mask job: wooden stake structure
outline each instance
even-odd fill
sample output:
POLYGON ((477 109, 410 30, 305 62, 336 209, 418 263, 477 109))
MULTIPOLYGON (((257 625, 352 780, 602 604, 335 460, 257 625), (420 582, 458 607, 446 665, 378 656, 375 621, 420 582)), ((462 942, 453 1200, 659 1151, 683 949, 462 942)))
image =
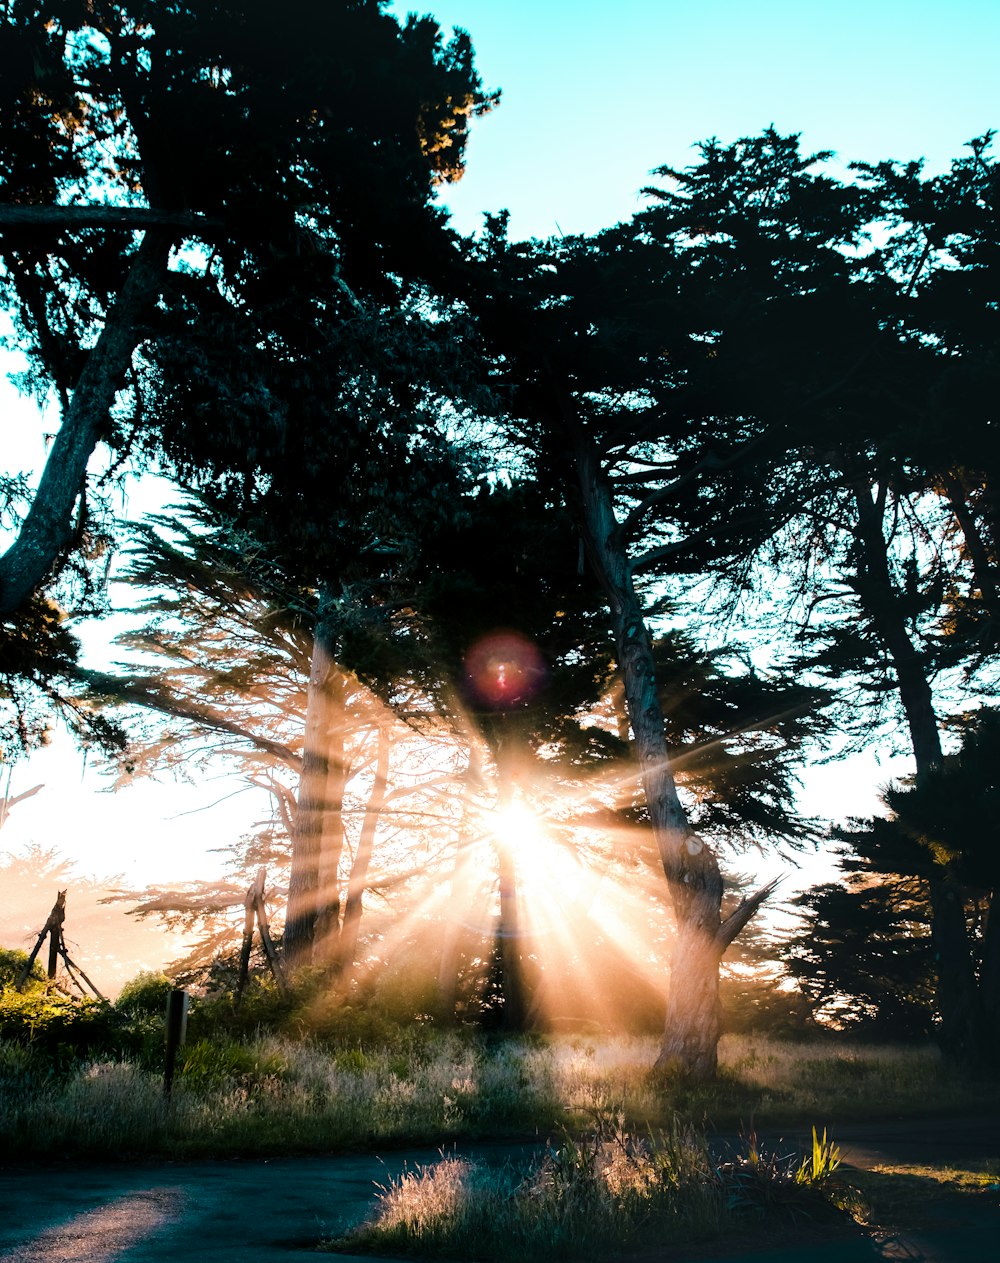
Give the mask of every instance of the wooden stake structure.
POLYGON ((99 1000, 107 1001, 87 976, 81 967, 71 960, 66 947, 63 929, 66 913, 66 891, 57 891, 57 898, 46 922, 39 934, 18 981, 17 988, 19 992, 23 990, 46 936, 49 938, 48 964, 47 975, 50 981, 56 978, 59 957, 63 959, 69 979, 85 997, 84 982, 99 1000))
POLYGON ((265 900, 266 868, 260 867, 257 873, 255 881, 249 888, 244 901, 245 911, 244 931, 241 947, 239 975, 236 994, 236 1004, 240 1004, 248 979, 255 918, 262 945, 272 974, 279 991, 283 997, 288 995, 287 981, 271 938, 265 900))

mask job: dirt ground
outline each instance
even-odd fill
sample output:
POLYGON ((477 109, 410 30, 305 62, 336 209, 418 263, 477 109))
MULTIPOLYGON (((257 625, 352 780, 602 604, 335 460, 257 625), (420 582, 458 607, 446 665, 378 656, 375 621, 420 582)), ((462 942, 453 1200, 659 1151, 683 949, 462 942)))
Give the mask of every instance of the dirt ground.
MULTIPOLYGON (((156 1263, 195 1260, 206 1263, 306 1263, 318 1241, 361 1219, 372 1205, 376 1188, 406 1167, 436 1160, 435 1148, 319 1157, 162 1164, 30 1167, 0 1170, 0 1263, 156 1263)), ((938 1183, 916 1172, 899 1214, 871 1236, 851 1226, 807 1225, 767 1236, 754 1232, 695 1247, 663 1248, 643 1255, 642 1263, 869 1263, 876 1259, 932 1263, 986 1263, 996 1257, 1000 1238, 1000 1192, 988 1189, 975 1195, 941 1194, 938 1183)), ((1000 1117, 977 1117, 830 1126, 830 1135, 840 1144, 847 1174, 881 1165, 948 1167, 1000 1157, 1000 1117)), ((788 1128, 781 1141, 782 1151, 804 1146, 809 1135, 788 1128)), ((503 1149, 492 1145, 477 1152, 497 1158, 503 1149)), ((460 1151, 476 1155, 475 1145, 460 1151)))

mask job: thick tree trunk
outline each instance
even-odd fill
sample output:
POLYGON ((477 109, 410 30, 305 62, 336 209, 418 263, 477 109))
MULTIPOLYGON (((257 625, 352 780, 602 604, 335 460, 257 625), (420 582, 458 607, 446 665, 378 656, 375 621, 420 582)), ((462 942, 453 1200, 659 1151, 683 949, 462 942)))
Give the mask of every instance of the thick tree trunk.
POLYGON ((294 969, 312 963, 320 906, 320 879, 325 818, 328 808, 327 797, 331 772, 330 745, 331 731, 340 718, 336 704, 337 670, 332 660, 328 639, 329 630, 321 613, 316 626, 308 688, 303 760, 292 840, 292 859, 284 937, 284 955, 289 968, 294 969))
POLYGON ((11 616, 24 607, 35 592, 44 586, 59 558, 69 546, 73 535, 73 512, 84 486, 88 463, 107 427, 109 414, 140 339, 141 323, 159 295, 166 274, 170 237, 161 229, 150 229, 135 254, 127 280, 109 312, 99 338, 91 350, 45 464, 35 497, 14 541, 0 560, 0 617, 11 616))
POLYGON ((607 597, 630 725, 641 771, 646 804, 677 922, 663 1043, 656 1068, 701 1081, 715 1074, 720 1023, 718 996, 719 964, 723 953, 770 892, 769 886, 742 903, 739 916, 721 920, 723 882, 715 854, 692 830, 676 789, 667 747, 652 642, 635 588, 626 550, 615 514, 611 488, 596 452, 578 432, 574 452, 580 491, 581 522, 588 559, 607 597))
POLYGON ((340 959, 340 938, 342 933, 341 866, 345 845, 344 800, 349 774, 346 746, 347 715, 346 710, 346 682, 342 671, 332 666, 327 682, 327 703, 329 715, 325 756, 327 770, 321 805, 318 868, 318 883, 313 958, 315 963, 336 967, 340 959))
POLYGON ((387 726, 380 725, 377 732, 377 753, 374 780, 367 804, 357 848, 348 881, 347 894, 338 953, 338 966, 343 986, 349 981, 355 965, 363 908, 363 902, 376 834, 386 800, 390 762, 391 742, 387 726))
MULTIPOLYGON (((900 598, 890 572, 881 512, 868 483, 859 480, 853 488, 857 515, 856 536, 860 549, 856 589, 892 662, 912 744, 917 780, 941 765, 943 755, 931 688, 923 662, 908 632, 900 598)), ((963 896, 958 881, 945 865, 929 879, 936 974, 936 1002, 941 1024, 939 1041, 944 1052, 957 1061, 970 1062, 978 1061, 981 1042, 979 1002, 963 896)))

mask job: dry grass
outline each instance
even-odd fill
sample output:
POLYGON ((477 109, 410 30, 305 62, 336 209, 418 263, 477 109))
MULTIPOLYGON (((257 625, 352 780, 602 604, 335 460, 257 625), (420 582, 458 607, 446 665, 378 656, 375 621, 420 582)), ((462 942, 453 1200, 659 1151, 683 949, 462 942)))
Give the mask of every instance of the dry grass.
POLYGON ((699 1090, 666 1085, 649 1073, 656 1049, 654 1039, 560 1039, 487 1044, 445 1035, 374 1050, 330 1049, 317 1043, 266 1036, 242 1045, 199 1044, 184 1050, 171 1106, 164 1104, 159 1076, 126 1062, 104 1061, 78 1064, 61 1074, 43 1073, 27 1050, 0 1044, 0 1143, 4 1152, 32 1156, 60 1153, 123 1155, 149 1153, 178 1155, 315 1151, 407 1141, 438 1142, 454 1138, 555 1132, 585 1126, 594 1112, 622 1110, 632 1126, 669 1126, 675 1114, 729 1131, 752 1118, 756 1126, 819 1123, 979 1108, 997 1104, 997 1088, 965 1083, 946 1068, 933 1050, 773 1043, 763 1039, 724 1039, 719 1081, 699 1090))
POLYGON ((730 1223, 726 1190, 716 1172, 703 1138, 677 1124, 653 1143, 626 1132, 622 1118, 601 1117, 595 1132, 580 1142, 568 1139, 525 1169, 491 1168, 449 1155, 433 1166, 417 1167, 382 1189, 373 1216, 353 1231, 326 1247, 333 1250, 486 1259, 499 1261, 593 1257, 596 1253, 624 1251, 666 1241, 684 1242, 717 1235, 730 1223))

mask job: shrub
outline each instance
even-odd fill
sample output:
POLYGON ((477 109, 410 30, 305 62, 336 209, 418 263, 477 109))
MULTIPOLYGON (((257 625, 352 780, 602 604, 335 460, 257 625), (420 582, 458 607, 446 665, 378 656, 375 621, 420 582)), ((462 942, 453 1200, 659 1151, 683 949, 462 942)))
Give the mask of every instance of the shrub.
MULTIPOLYGON (((0 992, 17 986, 28 960, 28 953, 20 949, 12 949, 0 947, 0 992)), ((25 984, 27 990, 36 990, 46 982, 46 977, 40 963, 36 958, 25 984)))
POLYGON ((122 1039, 110 1006, 103 1002, 68 996, 56 990, 38 989, 21 993, 10 990, 0 994, 0 1038, 27 1045, 63 1059, 84 1056, 94 1051, 121 1047, 122 1039))
POLYGON ((163 1017, 166 1011, 167 997, 175 984, 162 972, 142 971, 124 985, 113 1006, 120 1012, 135 1017, 163 1017))

